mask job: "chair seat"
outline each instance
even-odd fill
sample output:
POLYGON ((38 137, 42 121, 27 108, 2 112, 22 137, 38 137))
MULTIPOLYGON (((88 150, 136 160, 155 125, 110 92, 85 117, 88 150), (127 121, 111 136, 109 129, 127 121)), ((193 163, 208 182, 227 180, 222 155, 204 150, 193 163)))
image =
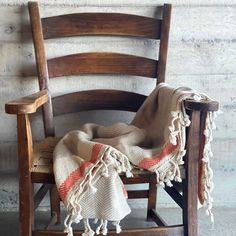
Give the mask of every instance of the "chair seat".
MULTIPOLYGON (((33 155, 33 163, 31 171, 33 182, 37 182, 46 181, 50 180, 51 183, 54 183, 53 169, 53 152, 55 147, 59 141, 60 141, 61 137, 48 137, 43 140, 37 144, 35 145, 33 155)), ((135 168, 133 170, 134 178, 132 182, 141 175, 143 179, 144 175, 148 177, 149 176, 153 174, 152 172, 135 168)), ((182 165, 180 169, 181 171, 181 175, 183 179, 184 177, 184 168, 182 165)), ((146 178, 144 178, 143 180, 144 184, 146 182, 146 178)), ((122 173, 121 176, 123 180, 124 178, 123 174, 122 173)))
POLYGON ((33 155, 33 164, 31 172, 42 173, 52 173, 53 171, 53 152, 55 147, 59 141, 60 141, 61 137, 48 137, 46 138, 37 144, 35 145, 33 155))

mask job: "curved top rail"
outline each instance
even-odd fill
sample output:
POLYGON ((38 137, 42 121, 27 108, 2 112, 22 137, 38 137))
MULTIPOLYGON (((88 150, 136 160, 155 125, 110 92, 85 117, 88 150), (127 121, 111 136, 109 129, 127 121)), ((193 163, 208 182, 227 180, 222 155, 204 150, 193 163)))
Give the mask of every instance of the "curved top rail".
POLYGON ((76 14, 71 14, 42 18, 42 22, 44 39, 48 39, 52 38, 63 37, 77 36, 86 35, 105 35, 124 36, 145 37, 143 38, 160 39, 161 20, 154 18, 147 17, 135 15, 118 13, 74 13, 76 14))

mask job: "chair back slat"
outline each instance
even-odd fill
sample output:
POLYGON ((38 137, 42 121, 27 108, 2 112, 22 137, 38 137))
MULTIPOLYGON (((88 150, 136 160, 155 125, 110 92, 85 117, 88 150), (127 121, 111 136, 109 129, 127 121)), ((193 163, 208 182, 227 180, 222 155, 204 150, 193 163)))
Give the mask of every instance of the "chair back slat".
POLYGON ((158 61, 146 58, 130 55, 114 53, 82 53, 80 54, 76 54, 55 58, 48 60, 48 65, 49 77, 56 77, 73 75, 86 74, 123 74, 140 76, 156 78, 157 62, 158 61))
POLYGON ((131 92, 116 90, 89 90, 87 91, 81 91, 67 94, 55 97, 52 99, 53 109, 54 116, 70 113, 92 110, 118 110, 136 112, 142 104, 147 96, 131 92))
POLYGON ((160 30, 161 20, 156 19, 147 17, 134 15, 117 13, 79 13, 75 14, 72 14, 56 16, 52 17, 42 18, 42 22, 44 38, 45 39, 60 37, 76 36, 85 35, 110 35, 131 36, 142 37, 156 39, 160 39, 160 30))

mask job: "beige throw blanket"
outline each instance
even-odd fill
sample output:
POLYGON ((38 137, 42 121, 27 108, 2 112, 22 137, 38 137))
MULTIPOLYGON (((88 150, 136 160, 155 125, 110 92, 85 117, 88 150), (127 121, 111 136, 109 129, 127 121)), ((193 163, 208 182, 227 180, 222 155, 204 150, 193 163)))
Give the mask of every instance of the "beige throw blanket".
MULTIPOLYGON (((89 219, 100 219, 96 228, 96 233, 107 234, 107 222, 111 220, 116 227, 117 234, 122 230, 118 222, 131 212, 127 202, 127 193, 119 176, 119 173, 125 172, 128 177, 132 177, 132 166, 151 171, 156 173, 157 183, 162 186, 172 186, 172 181, 181 182, 180 166, 183 165, 183 157, 185 154, 185 128, 191 124, 183 106, 183 99, 190 98, 197 100, 209 98, 204 95, 200 94, 188 88, 172 88, 161 82, 145 101, 136 114, 131 124, 118 123, 108 127, 101 126, 94 124, 86 124, 79 130, 70 132, 63 137, 56 147, 54 153, 54 171, 56 183, 61 198, 68 212, 68 216, 65 220, 65 231, 69 236, 73 235, 71 224, 80 222, 83 219, 85 226, 84 236, 92 236, 95 232, 90 228, 89 219)), ((212 181, 212 172, 209 165, 209 158, 211 154, 210 142, 212 138, 211 132, 213 124, 213 113, 209 112, 206 117, 205 138, 205 142, 201 180, 200 196, 202 196, 201 202, 206 201, 208 208, 208 213, 211 214, 211 203, 210 192, 213 186, 212 181)))

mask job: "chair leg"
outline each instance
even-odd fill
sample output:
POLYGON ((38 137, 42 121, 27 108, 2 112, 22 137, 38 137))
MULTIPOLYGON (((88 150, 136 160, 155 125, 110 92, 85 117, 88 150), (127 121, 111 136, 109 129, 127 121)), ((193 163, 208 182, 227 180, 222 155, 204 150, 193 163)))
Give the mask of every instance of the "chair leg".
POLYGON ((198 228, 197 214, 198 194, 198 165, 199 151, 199 147, 200 139, 199 141, 200 123, 200 114, 197 110, 192 113, 192 119, 191 124, 188 135, 187 151, 185 163, 186 173, 186 177, 184 181, 183 196, 183 214, 184 236, 197 236, 198 234, 197 230, 198 228))
POLYGON ((197 233, 198 222, 197 217, 197 196, 196 186, 188 184, 187 189, 188 190, 185 190, 183 194, 184 196, 184 202, 183 207, 184 205, 183 212, 183 216, 184 234, 186 236, 195 236, 199 235, 197 233))
POLYGON ((17 123, 18 145, 18 155, 19 177, 19 236, 32 236, 32 231, 34 228, 34 193, 33 184, 31 181, 31 174, 30 169, 32 164, 33 156, 32 145, 33 147, 32 140, 31 127, 28 115, 22 114, 17 114, 17 123))
POLYGON ((34 202, 33 185, 30 178, 30 173, 26 176, 20 175, 19 188, 19 236, 32 236, 32 232, 34 228, 34 202))
POLYGON ((52 186, 50 190, 50 198, 51 212, 51 216, 54 217, 55 217, 55 222, 53 223, 58 224, 59 224, 61 220, 60 202, 60 198, 55 184, 53 185, 52 186))
POLYGON ((157 191, 157 189, 156 178, 154 174, 150 176, 149 187, 148 203, 147 214, 147 221, 148 221, 152 220, 152 216, 151 218, 152 213, 151 210, 154 209, 155 211, 156 207, 157 191))

